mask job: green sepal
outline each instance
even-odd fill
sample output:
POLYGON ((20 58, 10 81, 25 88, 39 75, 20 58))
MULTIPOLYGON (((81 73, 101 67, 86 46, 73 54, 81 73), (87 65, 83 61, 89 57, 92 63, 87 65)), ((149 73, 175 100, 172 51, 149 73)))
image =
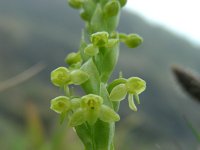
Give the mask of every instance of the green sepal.
POLYGON ((89 94, 91 93, 96 94, 98 95, 100 87, 100 80, 99 73, 92 59, 90 58, 89 60, 82 65, 81 70, 85 71, 89 76, 90 77, 86 82, 82 84, 82 86, 86 93, 89 94))
POLYGON ((112 90, 110 94, 110 100, 113 101, 120 101, 124 99, 125 99, 127 92, 127 90, 125 84, 120 84, 116 86, 112 89, 112 90))
POLYGON ((110 93, 114 87, 115 87, 120 84, 125 84, 127 81, 127 79, 123 78, 119 78, 117 79, 116 79, 110 83, 107 87, 108 92, 110 93))
MULTIPOLYGON (((107 86, 107 89, 110 94, 112 90, 112 89, 118 85, 121 84, 125 84, 126 83, 126 79, 124 78, 119 78, 117 79, 116 79, 107 86)), ((120 102, 116 101, 114 101, 112 102, 113 108, 116 112, 119 110, 120 102)))

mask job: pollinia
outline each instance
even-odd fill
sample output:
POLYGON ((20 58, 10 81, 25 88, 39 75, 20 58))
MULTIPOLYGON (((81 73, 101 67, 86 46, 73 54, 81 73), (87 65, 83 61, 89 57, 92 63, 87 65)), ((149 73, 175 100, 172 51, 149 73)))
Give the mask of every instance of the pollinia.
POLYGON ((130 77, 126 79, 120 75, 119 78, 109 83, 108 81, 117 63, 119 55, 119 46, 121 42, 128 46, 130 48, 134 48, 140 45, 143 40, 138 34, 130 34, 118 33, 116 30, 119 20, 121 8, 126 4, 126 0, 68 0, 68 3, 72 8, 80 10, 80 16, 85 23, 85 29, 83 30, 79 48, 77 52, 70 53, 66 56, 65 61, 68 65, 67 67, 63 66, 59 67, 51 72, 51 82, 56 86, 63 89, 63 96, 59 96, 51 100, 51 104, 50 108, 54 111, 59 114, 61 118, 61 122, 67 118, 69 126, 73 127, 84 146, 85 150, 114 150, 114 146, 113 142, 115 129, 115 122, 120 120, 120 117, 117 112, 118 112, 121 101, 128 97, 129 108, 137 112, 137 108, 135 102, 140 105, 139 94, 145 90, 146 86, 145 81, 138 77, 130 77), (72 85, 81 86, 85 94, 84 96, 79 96, 70 91, 72 85))

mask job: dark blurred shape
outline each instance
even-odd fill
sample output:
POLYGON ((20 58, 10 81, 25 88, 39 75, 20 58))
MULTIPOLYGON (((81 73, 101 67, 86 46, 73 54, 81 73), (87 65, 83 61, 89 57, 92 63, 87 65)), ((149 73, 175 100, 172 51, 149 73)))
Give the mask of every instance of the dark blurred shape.
POLYGON ((196 77, 192 72, 190 72, 187 70, 179 66, 174 66, 173 65, 172 70, 177 80, 181 86, 188 94, 194 98, 199 102, 200 102, 200 79, 197 75, 196 77))

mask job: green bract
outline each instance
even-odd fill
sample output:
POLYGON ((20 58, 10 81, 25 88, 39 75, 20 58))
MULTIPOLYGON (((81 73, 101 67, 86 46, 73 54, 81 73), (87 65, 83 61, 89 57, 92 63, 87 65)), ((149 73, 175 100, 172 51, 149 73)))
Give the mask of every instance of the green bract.
POLYGON ((68 68, 64 67, 59 67, 51 72, 51 80, 54 85, 60 87, 66 95, 64 96, 60 96, 51 100, 51 109, 60 114, 61 123, 65 120, 67 120, 69 125, 75 129, 78 136, 84 145, 84 150, 114 150, 114 140, 115 122, 120 120, 120 116, 116 113, 119 109, 121 101, 127 98, 129 106, 133 111, 137 111, 136 104, 140 104, 139 94, 140 94, 146 89, 146 84, 143 79, 136 77, 131 77, 127 79, 124 78, 121 71, 118 79, 116 79, 109 84, 110 78, 116 66, 120 52, 120 42, 125 43, 130 48, 134 48, 140 45, 143 40, 138 34, 129 34, 119 33, 116 31, 119 21, 121 8, 126 4, 127 0, 68 0, 69 5, 73 8, 80 9, 80 16, 85 23, 85 28, 82 32, 80 44, 77 52, 69 53, 65 59, 68 68), (72 84, 76 85, 80 85, 83 90, 82 96, 76 96, 76 86, 71 90, 72 84))
POLYGON ((69 70, 65 67, 60 67, 56 69, 51 72, 51 81, 55 86, 62 87, 70 82, 71 78, 70 80, 70 74, 69 70))
POLYGON ((71 103, 68 97, 64 96, 61 96, 57 97, 51 100, 51 104, 50 108, 57 113, 59 113, 59 114, 64 112, 68 112, 71 108, 71 103))

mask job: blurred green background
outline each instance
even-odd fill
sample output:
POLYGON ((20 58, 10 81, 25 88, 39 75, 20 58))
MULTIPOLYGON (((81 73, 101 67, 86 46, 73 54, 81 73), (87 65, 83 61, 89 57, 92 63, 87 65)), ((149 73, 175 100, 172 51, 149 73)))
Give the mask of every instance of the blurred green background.
MULTIPOLYGON (((65 65, 64 60, 66 54, 73 51, 77 51, 79 44, 81 33, 84 23, 80 20, 78 12, 69 8, 65 0, 0 0, 0 150, 82 150, 83 148, 72 129, 68 128, 66 124, 59 125, 59 117, 49 109, 50 99, 62 94, 59 90, 50 83, 49 75, 52 70, 59 66, 65 65)), ((122 13, 118 31, 128 33, 137 33, 144 38, 144 42, 139 48, 133 49, 128 49, 122 43, 118 65, 112 78, 116 78, 119 71, 123 71, 124 77, 138 76, 146 80, 147 84, 147 89, 141 96, 141 104, 137 113, 132 112, 128 107, 127 101, 122 101, 120 110, 121 120, 117 123, 116 132, 116 150, 180 150, 197 149, 198 142, 185 121, 185 116, 200 132, 200 115, 199 104, 186 95, 177 84, 171 70, 172 65, 177 64, 200 72, 200 47, 194 46, 186 40, 160 26, 155 25, 145 21, 141 17, 124 10, 122 13)))

